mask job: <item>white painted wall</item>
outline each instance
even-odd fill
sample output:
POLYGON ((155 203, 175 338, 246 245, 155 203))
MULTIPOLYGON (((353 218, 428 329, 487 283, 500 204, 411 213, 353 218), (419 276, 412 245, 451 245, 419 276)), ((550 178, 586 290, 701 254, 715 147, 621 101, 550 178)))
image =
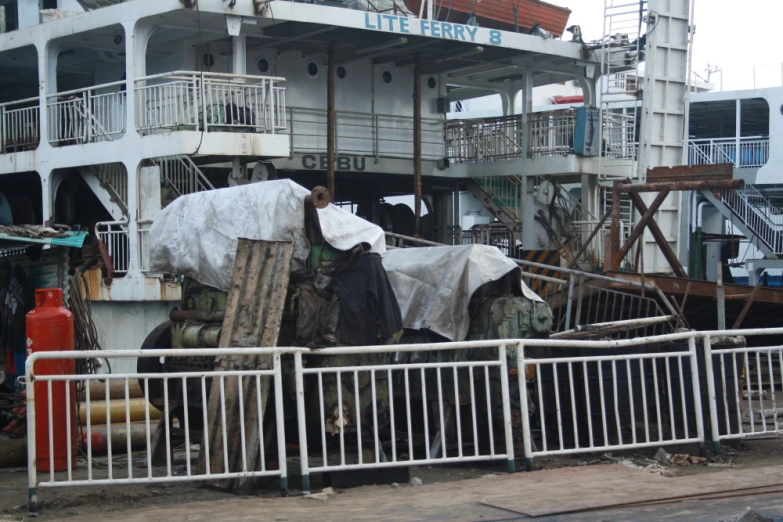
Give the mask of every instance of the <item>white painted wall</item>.
MULTIPOLYGON (((98 338, 103 350, 139 350, 145 338, 155 327, 168 320, 169 311, 176 306, 181 306, 180 302, 138 302, 118 301, 110 302, 92 301, 92 316, 98 332, 98 338)), ((112 373, 131 372, 136 372, 136 359, 116 359, 111 361, 112 373)))

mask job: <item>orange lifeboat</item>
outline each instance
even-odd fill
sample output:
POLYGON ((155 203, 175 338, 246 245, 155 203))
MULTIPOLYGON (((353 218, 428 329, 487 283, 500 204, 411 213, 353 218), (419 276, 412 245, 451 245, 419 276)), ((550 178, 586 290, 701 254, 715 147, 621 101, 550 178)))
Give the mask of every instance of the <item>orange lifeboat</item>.
MULTIPOLYGON (((434 9, 437 20, 463 24, 474 14, 479 26, 494 29, 524 32, 530 32, 536 24, 557 37, 561 37, 566 28, 571 11, 569 9, 537 0, 432 0, 435 4, 434 9)), ((422 0, 405 0, 406 6, 415 14, 419 13, 422 0)))

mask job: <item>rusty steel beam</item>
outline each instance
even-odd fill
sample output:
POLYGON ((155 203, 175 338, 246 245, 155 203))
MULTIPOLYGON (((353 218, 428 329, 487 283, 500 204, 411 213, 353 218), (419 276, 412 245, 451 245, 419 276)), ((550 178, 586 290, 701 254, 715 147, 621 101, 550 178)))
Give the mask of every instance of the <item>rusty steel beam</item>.
POLYGON ((675 182, 686 181, 709 180, 729 180, 733 179, 734 171, 734 164, 718 164, 716 165, 680 166, 672 167, 659 167, 648 169, 646 179, 648 183, 675 182))
MULTIPOLYGON (((676 275, 683 278, 687 278, 688 276, 668 242, 653 218, 648 222, 647 226, 655 239, 664 256, 676 275)), ((640 213, 644 215, 648 213, 648 209, 637 192, 631 192, 630 197, 634 205, 640 213)))
MULTIPOLYGON (((668 189, 663 189, 656 197, 648 209, 644 214, 633 230, 625 244, 621 247, 616 255, 618 257, 613 264, 618 267, 622 260, 629 252, 634 244, 643 233, 649 222, 668 196, 670 192, 668 189)), ((643 249, 643 243, 641 247, 643 249)))
POLYGON ((610 242, 609 253, 605 255, 606 271, 618 271, 620 268, 619 264, 614 264, 617 260, 616 255, 620 248, 621 233, 620 214, 620 182, 613 183, 613 194, 611 212, 610 242))
POLYGON ((657 192, 667 189, 671 191, 690 191, 713 190, 726 190, 743 188, 745 184, 744 180, 739 179, 735 180, 719 180, 687 181, 666 182, 658 183, 634 184, 625 183, 619 184, 621 192, 628 193, 657 192))
POLYGON ((568 267, 570 269, 574 268, 578 262, 582 255, 584 255, 592 241, 599 232, 604 223, 605 223, 612 213, 612 209, 609 209, 603 216, 600 220, 587 239, 583 244, 568 267))
POLYGON ((415 236, 419 237, 421 234, 421 216, 422 192, 422 136, 421 91, 421 67, 419 58, 417 54, 414 70, 413 79, 413 97, 414 109, 413 113, 414 125, 413 141, 414 163, 414 190, 415 236))
POLYGON ((328 61, 327 72, 327 177, 327 188, 333 199, 336 193, 335 180, 336 175, 335 171, 336 165, 336 118, 335 95, 335 48, 334 44, 329 44, 327 48, 328 61))

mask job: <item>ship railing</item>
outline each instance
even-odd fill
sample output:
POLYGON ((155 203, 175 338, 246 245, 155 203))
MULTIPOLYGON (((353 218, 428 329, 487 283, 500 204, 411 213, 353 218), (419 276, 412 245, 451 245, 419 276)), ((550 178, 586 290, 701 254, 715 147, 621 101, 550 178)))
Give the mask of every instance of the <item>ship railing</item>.
POLYGON ((730 137, 729 138, 707 139, 694 139, 689 141, 688 158, 689 165, 709 165, 727 163, 733 164, 737 168, 760 168, 768 163, 770 151, 770 141, 768 137, 750 137, 737 139, 730 137), (739 144, 739 155, 736 153, 739 144))
POLYGON ((556 156, 572 154, 574 150, 574 136, 576 125, 576 110, 561 110, 557 111, 530 114, 528 118, 529 145, 528 149, 529 157, 537 157, 556 156))
POLYGON ((128 223, 124 221, 108 221, 95 223, 95 234, 99 241, 104 245, 111 262, 114 274, 120 276, 127 274, 130 263, 130 247, 128 239, 128 223))
POLYGON ((139 270, 144 273, 150 271, 150 231, 153 221, 151 220, 137 220, 138 240, 138 254, 139 270))
POLYGON ((0 123, 2 127, 0 131, 0 146, 3 153, 17 152, 36 149, 40 141, 39 108, 39 98, 35 97, 0 104, 0 123))
POLYGON ((456 163, 468 163, 515 159, 520 159, 525 155, 522 146, 522 121, 520 115, 506 117, 449 121, 446 128, 447 156, 456 163))
POLYGON ((183 130, 227 131, 274 134, 287 128, 285 97, 285 88, 280 85, 285 78, 234 74, 176 71, 139 78, 136 84, 136 121, 139 131, 144 134, 162 131, 183 130))
MULTIPOLYGON (((414 121, 412 117, 396 115, 347 111, 337 111, 336 134, 336 151, 338 155, 346 155, 338 161, 351 161, 347 156, 361 156, 395 158, 411 158, 413 154, 414 121)), ((327 110, 293 107, 288 110, 289 128, 285 131, 289 136, 291 152, 303 154, 325 154, 327 147, 327 110)), ((435 118, 422 118, 422 158, 426 160, 439 160, 444 158, 445 151, 444 140, 444 120, 435 118)), ((354 165, 338 166, 338 170, 364 170, 365 162, 354 165)), ((326 168, 314 163, 302 165, 306 168, 326 168)))
POLYGON ((53 145, 59 146, 107 141, 111 141, 120 137, 125 132, 127 118, 125 82, 121 81, 47 95, 47 102, 49 142, 53 145))
MULTIPOLYGON (((577 242, 581 247, 586 241, 590 240, 589 244, 585 249, 585 253, 578 262, 588 264, 593 268, 600 268, 604 266, 605 260, 606 244, 610 235, 611 223, 608 221, 602 224, 600 231, 591 238, 590 236, 598 224, 598 220, 573 221, 573 234, 577 242)), ((625 242, 630 236, 632 225, 630 222, 621 219, 620 223, 621 229, 621 242, 625 242)), ((634 264, 635 255, 629 252, 625 259, 620 262, 627 264, 634 264)))

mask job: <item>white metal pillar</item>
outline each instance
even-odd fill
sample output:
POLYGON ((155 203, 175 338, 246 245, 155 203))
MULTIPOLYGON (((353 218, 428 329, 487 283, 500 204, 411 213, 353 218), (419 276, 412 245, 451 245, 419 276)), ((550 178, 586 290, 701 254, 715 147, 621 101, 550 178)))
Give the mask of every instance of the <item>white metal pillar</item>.
POLYGON ((247 58, 246 35, 232 36, 232 72, 235 74, 247 74, 247 58))

